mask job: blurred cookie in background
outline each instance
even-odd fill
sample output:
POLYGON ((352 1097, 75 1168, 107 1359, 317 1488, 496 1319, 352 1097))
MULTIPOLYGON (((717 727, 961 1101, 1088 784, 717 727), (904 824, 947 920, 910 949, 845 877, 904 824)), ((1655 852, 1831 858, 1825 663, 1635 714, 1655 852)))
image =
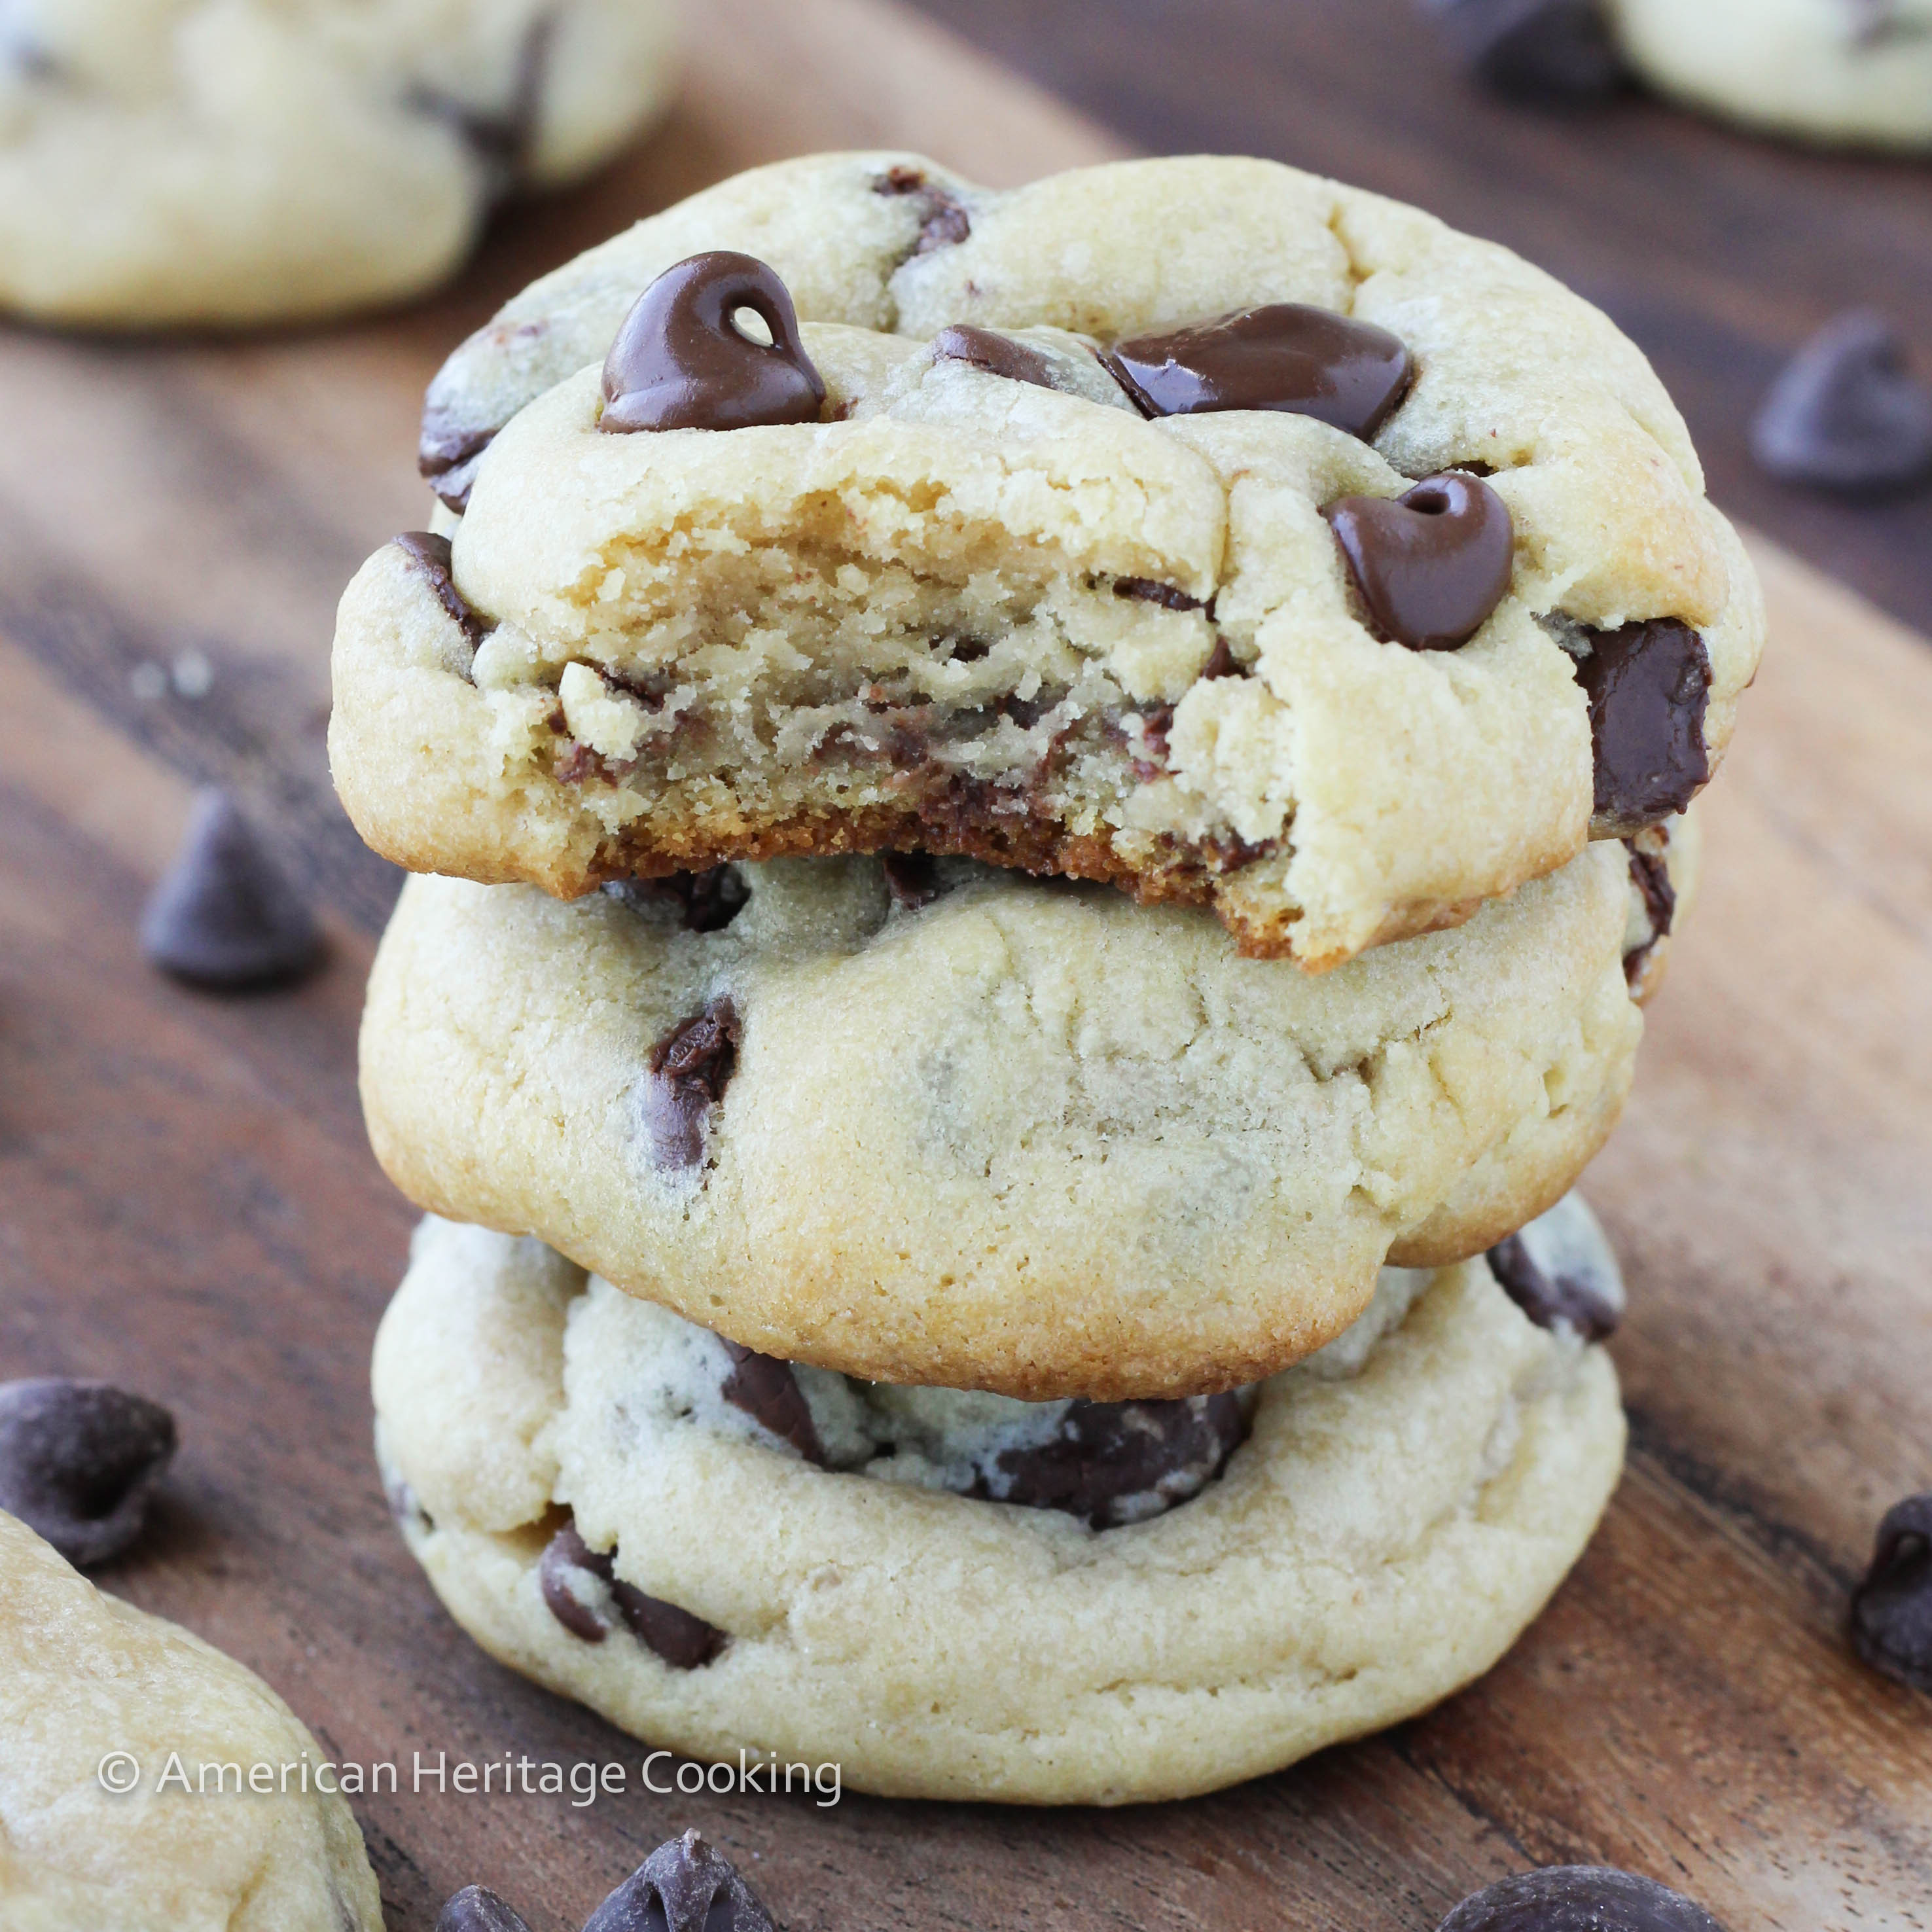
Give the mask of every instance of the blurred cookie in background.
POLYGON ((664 104, 670 75, 674 26, 665 0, 0 0, 0 308, 44 322, 105 328, 256 323, 322 316, 404 298, 435 285, 463 261, 490 208, 508 194, 558 186, 594 169, 634 136, 664 104))

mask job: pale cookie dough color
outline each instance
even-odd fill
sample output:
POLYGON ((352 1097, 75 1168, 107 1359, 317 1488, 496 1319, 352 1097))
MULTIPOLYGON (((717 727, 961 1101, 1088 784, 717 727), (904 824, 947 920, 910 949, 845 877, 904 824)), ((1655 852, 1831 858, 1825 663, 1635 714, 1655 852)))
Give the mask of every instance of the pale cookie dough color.
POLYGON ((446 278, 470 249, 489 207, 506 193, 559 185, 592 169, 632 137, 662 105, 670 68, 671 20, 667 0, 0 0, 0 308, 51 322, 111 328, 248 323, 327 315, 411 295, 446 278))
POLYGON ((455 352, 430 390, 422 458, 446 506, 440 534, 416 533, 376 554, 346 593, 336 636, 332 764, 350 814, 371 844, 410 868, 579 895, 606 879, 790 854, 915 849, 1088 879, 1214 910, 1246 952, 1325 969, 1373 945, 1460 922, 1485 900, 1682 809, 1718 761, 1762 642, 1758 589, 1734 532, 1709 505, 1684 425, 1643 358, 1602 315, 1518 259, 1404 207, 1267 162, 1206 158, 1118 164, 991 194, 904 154, 821 156, 745 175, 644 223, 538 283, 455 352))
MULTIPOLYGON (((1582 1550, 1618 1478, 1625 1430, 1610 1361, 1574 1324, 1473 1262, 1432 1274, 1388 1270, 1365 1317, 1322 1354, 1239 1396, 1111 1408, 859 1384, 729 1347, 706 1330, 612 1289, 538 1244, 430 1221, 378 1336, 374 1371, 379 1455, 403 1533, 453 1616, 496 1658, 658 1747, 730 1762, 838 1764, 847 1786, 883 1795, 1048 1803, 1120 1803, 1180 1797, 1258 1774, 1428 1708, 1492 1666, 1536 1615, 1582 1550)), ((1621 1302, 1613 1260, 1580 1205, 1555 1244, 1536 1244, 1574 1305, 1621 1302)))
POLYGON ((344 1798, 296 1790, 302 1764, 320 1764, 328 1755, 260 1678, 188 1632, 99 1592, 16 1520, 0 1514, 0 1924, 17 1932, 382 1932, 380 1897, 358 1827, 344 1798), (192 1788, 215 1766, 293 1767, 290 1789, 236 1793, 231 1772, 225 1796, 178 1791, 169 1775, 176 1756, 192 1788), (138 1784, 123 1792, 102 1788, 126 1770, 124 1753, 138 1766, 138 1784))
POLYGON ((1606 0, 1616 31, 1633 66, 1660 91, 1748 125, 1827 143, 1908 149, 1932 148, 1932 0, 1606 0))
POLYGON ((1627 1095, 1642 1022, 1630 986, 1661 960, 1625 846, 1606 841, 1454 930, 1379 948, 1325 976, 1243 957, 1211 916, 960 860, 787 860, 556 901, 536 890, 426 877, 409 880, 372 972, 362 1042, 362 1093, 374 1149, 396 1184, 430 1211, 541 1238, 621 1286, 764 1352, 877 1380, 983 1388, 1025 1397, 1185 1396, 1252 1382, 1309 1354, 1358 1317, 1384 1261, 1436 1266, 1480 1252, 1557 1199, 1604 1142, 1627 1095))

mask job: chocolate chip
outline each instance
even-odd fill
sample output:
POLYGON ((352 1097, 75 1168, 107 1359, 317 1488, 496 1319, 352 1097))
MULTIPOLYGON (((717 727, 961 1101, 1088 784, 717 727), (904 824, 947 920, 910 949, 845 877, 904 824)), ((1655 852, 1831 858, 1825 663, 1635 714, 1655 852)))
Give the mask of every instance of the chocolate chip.
POLYGON ((1429 0, 1442 37, 1457 58, 1478 78, 1501 92, 1525 98, 1569 99, 1601 98, 1623 85, 1627 73, 1598 0, 1429 0))
POLYGON ((935 861, 928 854, 919 852, 886 854, 881 861, 888 889, 895 904, 910 910, 919 910, 933 902, 942 892, 935 861))
POLYGON ((1053 388, 1052 365, 1048 358, 1031 346, 987 328, 958 324, 945 328, 934 339, 931 349, 933 362, 960 361, 994 376, 1036 386, 1053 388))
POLYGON ((791 298, 775 271, 752 256, 726 250, 693 256, 661 274, 637 301, 620 327, 603 367, 601 430, 618 433, 695 428, 716 430, 818 422, 826 394, 823 381, 804 350, 791 298), (734 319, 742 309, 757 314, 770 333, 768 345, 741 332, 734 319))
POLYGON ((1588 698, 1594 766, 1594 812, 1592 830, 1598 836, 1625 836, 1684 809, 1710 776, 1703 728, 1711 680, 1708 655, 1701 635, 1676 619, 1658 619, 1624 626, 1616 632, 1584 631, 1589 650, 1577 664, 1577 678, 1588 698))
POLYGON ((1235 656, 1226 635, 1217 633, 1213 648, 1198 676, 1202 681, 1247 675, 1246 668, 1235 656))
POLYGON ((734 1366, 720 1387, 723 1396, 772 1434, 793 1445, 807 1461, 823 1466, 826 1459, 808 1406, 789 1362, 760 1353, 721 1336, 734 1366))
POLYGON ((725 1634, 687 1611, 648 1595, 614 1575, 614 1552, 594 1552, 585 1544, 573 1524, 558 1531, 547 1546, 538 1563, 539 1591, 552 1615, 570 1634, 589 1643, 602 1642, 612 1628, 594 1606, 582 1600, 572 1586, 574 1575, 586 1572, 606 1583, 613 1606, 631 1633, 674 1669, 696 1670, 715 1658, 727 1642, 725 1634))
POLYGON ((641 1103, 644 1123, 654 1163, 664 1168, 686 1169, 698 1166, 705 1157, 706 1124, 711 1108, 721 1100, 734 1068, 740 1026, 731 1000, 722 997, 697 1015, 682 1022, 655 1044, 650 1054, 641 1103))
POLYGON ((444 1905, 436 1922, 435 1932, 530 1932, 526 1921, 494 1892, 473 1884, 454 1894, 444 1905))
POLYGON ((1183 612, 1208 609, 1208 602, 1195 597, 1175 586, 1154 580, 1130 577, 1114 579, 1113 587, 1117 596, 1155 603, 1172 610, 1183 612))
POLYGON ((231 992, 288 982, 315 968, 322 955, 322 938, 314 916, 225 791, 210 789, 197 796, 178 856, 148 902, 141 922, 140 943, 149 962, 185 981, 206 988, 231 992))
POLYGON ((968 239, 971 228, 967 209, 948 190, 932 182, 923 171, 897 165, 873 181, 874 192, 891 196, 918 196, 923 203, 922 224, 910 254, 920 256, 942 247, 954 245, 968 239))
POLYGON ((1722 1932, 1717 1922, 1693 1900, 1646 1877, 1608 1868, 1570 1866, 1550 1868, 1508 1877, 1466 1898, 1441 1923, 1437 1932, 1722 1932))
POLYGON ((501 109, 484 109, 428 85, 417 84, 405 96, 413 110, 453 126, 470 149, 484 177, 484 194, 492 201, 502 198, 518 184, 525 172, 541 123, 544 87, 557 22, 554 14, 546 10, 532 22, 522 38, 508 101, 501 109))
POLYGON ((418 470, 442 502, 460 514, 466 508, 480 458, 493 442, 500 426, 484 428, 461 426, 449 413, 426 406, 419 436, 418 470))
POLYGON ((1627 982, 1634 992, 1638 988, 1657 943, 1670 933, 1677 896, 1669 871, 1666 849, 1647 850, 1637 839, 1657 840, 1660 828, 1653 828, 1648 832, 1625 841, 1630 880, 1642 903, 1650 929, 1649 937, 1624 955, 1624 966, 1627 982))
POLYGON ((699 872, 676 874, 658 878, 631 878, 607 882, 602 889, 605 895, 639 910, 652 903, 676 903, 680 908, 684 926, 690 931, 707 934, 727 928, 750 899, 750 890, 736 866, 722 864, 699 872))
POLYGON ((1588 1342, 1600 1342, 1616 1330, 1625 1308, 1625 1292, 1613 1257, 1593 1217, 1576 1196, 1568 1196, 1490 1250, 1486 1258, 1491 1272, 1510 1298, 1533 1323, 1552 1332, 1567 1328, 1588 1342))
POLYGON ((1236 410, 1264 410, 1310 416, 1361 439, 1371 437, 1407 392, 1414 372, 1409 352, 1398 337, 1377 326, 1301 304, 1280 303, 1245 310, 1174 331, 1120 342, 1102 359, 1132 399, 1150 417, 1236 410))
POLYGON ((490 627, 468 603, 453 582, 453 548, 449 538, 424 530, 401 532, 391 541, 404 552, 411 568, 425 579, 448 615, 461 627, 472 646, 479 642, 490 627))
POLYGON ((74 1565, 86 1566, 107 1562, 129 1547, 142 1531, 149 1500, 177 1448, 176 1426, 170 1412, 158 1404, 104 1382, 46 1377, 0 1384, 0 1509, 20 1519, 74 1565))
POLYGON ((1415 650, 1453 650, 1467 641, 1492 613, 1510 586, 1514 530, 1507 507, 1495 491, 1479 479, 1448 471, 1420 481, 1397 499, 1352 496, 1323 508, 1377 635, 1415 650))
POLYGON ((660 1846, 596 1910, 584 1928, 584 1932, 776 1932, 773 1920, 732 1865, 692 1829, 660 1846))
POLYGON ((1908 1686, 1932 1694, 1932 1492, 1909 1497, 1889 1510, 1880 1523, 1871 1564, 1850 1600, 1852 1642, 1858 1655, 1871 1667, 1908 1686))
POLYGON ((1054 1509, 1081 1518, 1096 1530, 1138 1520, 1192 1496, 1215 1478, 1248 1433, 1249 1402, 1238 1392, 1176 1400, 1104 1403, 1078 1398, 1068 1405, 1055 1438, 1036 1447, 1000 1452, 976 1493, 1024 1507, 1054 1509))
POLYGON ((1779 374, 1751 424, 1750 446, 1759 465, 1781 480, 1839 490, 1875 491, 1904 487, 1932 474, 1932 388, 1911 378, 1903 336, 1885 317, 1868 310, 1841 314, 1810 339, 1779 374))

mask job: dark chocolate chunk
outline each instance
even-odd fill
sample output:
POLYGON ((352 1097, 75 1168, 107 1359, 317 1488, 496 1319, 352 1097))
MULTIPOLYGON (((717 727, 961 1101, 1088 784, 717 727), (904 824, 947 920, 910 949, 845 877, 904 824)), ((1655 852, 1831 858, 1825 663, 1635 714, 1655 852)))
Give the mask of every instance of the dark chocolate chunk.
POLYGON ((1406 393, 1414 370, 1404 343, 1388 331, 1323 309, 1280 302, 1249 309, 1168 332, 1121 341, 1102 359, 1144 414, 1155 417, 1234 410, 1265 410, 1310 416, 1361 439, 1371 437, 1406 393))
POLYGON ((680 907, 684 925, 691 931, 706 934, 728 928, 750 899, 750 890, 736 866, 722 864, 700 872, 675 874, 658 878, 630 878, 608 882, 602 889, 605 895, 640 910, 646 904, 675 902, 680 907))
POLYGON ((1375 630, 1383 639, 1418 650, 1453 650, 1469 640, 1493 610, 1510 586, 1514 526, 1501 496, 1479 478, 1447 471, 1420 481, 1397 499, 1358 496, 1341 499, 1323 508, 1375 630))
POLYGON ((1051 362, 1036 349, 991 330, 972 326, 954 325, 944 328, 933 340, 932 352, 934 362, 961 361, 997 376, 1042 388, 1053 388, 1051 362))
POLYGON ((170 1413, 158 1404, 104 1382, 45 1377, 0 1384, 0 1509, 18 1518, 77 1567, 104 1563, 124 1552, 140 1534, 150 1499, 177 1447, 176 1429, 170 1413))
POLYGON ((490 627, 464 597, 454 583, 452 544, 449 538, 424 530, 399 533, 391 542, 404 553, 412 568, 424 577, 449 616, 461 627, 472 646, 479 643, 490 627))
POLYGON ((1464 1899, 1441 1923, 1437 1932, 1723 1932, 1717 1921, 1693 1900, 1647 1878, 1608 1868, 1570 1866, 1549 1868, 1506 1878, 1464 1899))
POLYGON ((1174 611, 1184 612, 1208 609, 1208 603, 1172 586, 1150 578, 1120 578, 1114 581, 1114 594, 1125 598, 1156 603, 1174 611))
POLYGON ((1248 1433, 1250 1404, 1240 1393, 1105 1404, 1077 1398, 1069 1404, 1055 1438, 1037 1447, 1002 1451, 979 1492, 1016 1505, 1061 1510, 1100 1530, 1137 1520, 1192 1496, 1216 1476, 1248 1433))
POLYGON ((1853 1645, 1858 1655, 1874 1670, 1917 1690, 1932 1694, 1932 1492, 1908 1497, 1888 1511, 1880 1523, 1870 1567, 1852 1596, 1850 1618, 1853 1645))
POLYGON ((920 910, 938 898, 943 890, 934 859, 922 852, 890 853, 883 855, 882 864, 888 888, 894 904, 911 910, 920 910))
POLYGON ((660 275, 638 300, 621 326, 603 367, 602 430, 619 433, 696 428, 714 430, 818 422, 825 398, 824 381, 806 353, 791 298, 775 271, 751 256, 715 250, 687 259, 660 275), (760 316, 772 338, 764 344, 740 331, 734 319, 741 310, 760 316))
POLYGON ((699 1166, 705 1156, 706 1128, 710 1109, 721 1100, 734 1068, 740 1026, 730 999, 722 997, 671 1030, 651 1048, 640 1106, 653 1162, 662 1168, 684 1170, 699 1166))
POLYGON ((444 1905, 436 1922, 435 1932, 530 1932, 526 1921, 496 1893, 480 1886, 471 1885, 454 1894, 444 1905))
POLYGON ((1904 336, 1886 317, 1868 310, 1840 315, 1812 338, 1782 370, 1766 397, 1751 426, 1750 448, 1760 466, 1781 480, 1839 490, 1876 491, 1902 488, 1932 476, 1932 387, 1915 380, 1909 372, 1904 336))
POLYGON ((720 1387, 723 1396, 772 1434, 793 1445, 806 1460, 822 1466, 826 1460, 808 1403, 789 1362, 758 1352, 721 1336, 734 1366, 720 1387))
POLYGON ((323 948, 321 932, 312 913, 225 791, 209 789, 197 796, 177 860, 148 899, 140 926, 140 943, 149 962, 187 982, 210 989, 236 991, 286 983, 307 974, 320 962, 323 948))
POLYGON ((726 1634, 676 1606, 650 1596, 614 1575, 614 1552, 594 1552, 586 1544, 573 1524, 558 1531, 544 1551, 538 1568, 539 1588, 547 1607, 565 1628, 585 1642, 604 1642, 611 1628, 594 1608, 580 1600, 571 1586, 573 1573, 588 1572, 607 1584, 612 1604, 629 1630, 663 1660, 677 1670, 694 1670, 712 1660, 725 1646, 726 1634))
POLYGON ((601 1904, 584 1925, 584 1932, 776 1932, 773 1920, 732 1865, 692 1829, 660 1846, 601 1904))
POLYGON ((1636 992, 1642 978, 1645 968, 1658 941, 1670 934, 1677 896, 1670 874, 1666 849, 1661 844, 1652 850, 1638 842, 1656 842, 1660 837, 1660 828, 1625 840, 1630 880, 1643 904, 1651 930, 1649 937, 1625 954, 1624 964, 1627 983, 1636 992))
POLYGON ((1567 99, 1603 98, 1622 87, 1627 73, 1598 0, 1429 0, 1442 37, 1457 58, 1477 77, 1502 92, 1527 98, 1567 99))
POLYGON ((1702 732, 1712 676, 1708 653, 1701 635, 1678 620, 1658 619, 1624 626, 1616 632, 1586 631, 1590 650, 1578 663, 1576 676, 1588 698, 1594 764, 1594 813, 1592 830, 1598 836, 1626 836, 1684 808, 1708 778, 1710 768, 1702 732))
POLYGON ((1535 1252, 1535 1240, 1520 1229, 1490 1250, 1486 1258, 1492 1274, 1514 1303, 1538 1326, 1552 1331, 1566 1325, 1588 1342, 1605 1340, 1618 1327, 1624 1310, 1621 1294, 1586 1268, 1550 1266, 1535 1252))

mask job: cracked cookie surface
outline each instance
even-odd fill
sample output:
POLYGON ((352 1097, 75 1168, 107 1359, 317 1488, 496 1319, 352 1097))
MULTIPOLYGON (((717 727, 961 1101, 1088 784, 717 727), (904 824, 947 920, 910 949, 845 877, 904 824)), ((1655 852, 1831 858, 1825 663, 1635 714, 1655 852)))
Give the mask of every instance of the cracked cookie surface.
POLYGON ((0 1514, 0 1920, 35 1932, 382 1932, 378 1888, 347 1799, 290 1788, 214 1797, 215 1767, 315 1766, 328 1755, 267 1684, 190 1633, 100 1592, 16 1520, 0 1514), (117 1752, 136 1760, 140 1782, 122 1796, 102 1788, 101 1766, 117 1752), (188 1788, 161 1784, 176 1754, 188 1788), (208 1796, 199 1794, 203 1766, 209 1766, 208 1796))
POLYGON ((318 316, 399 298, 432 285, 452 272, 470 248, 490 207, 506 193, 562 184, 604 160, 657 111, 668 80, 672 20, 663 0, 9 0, 0 8, 0 308, 46 322, 110 328, 251 322, 318 316))
MULTIPOLYGON (((1066 1512, 956 1493, 885 1456, 839 1468, 814 1461, 732 1406, 717 1338, 592 1279, 539 1244, 430 1220, 378 1336, 374 1372, 379 1454, 403 1534, 455 1619, 495 1657, 644 1738, 701 1759, 836 1762, 852 1786, 891 1796, 1112 1804, 1184 1796, 1260 1774, 1429 1707, 1490 1666, 1534 1616, 1582 1550, 1618 1479, 1624 1436, 1614 1373, 1603 1349, 1526 1319, 1478 1261, 1431 1274, 1388 1271, 1367 1315, 1328 1351, 1256 1390, 1249 1429, 1216 1477, 1151 1520, 1098 1529, 1066 1512), (712 1633, 702 1657, 676 1661, 652 1642, 644 1606, 674 1610, 712 1633)), ((942 1404, 944 1390, 872 1390, 870 1402, 942 1404)), ((820 1388, 812 1408, 834 1437, 839 1406, 820 1388)))
POLYGON ((647 221, 536 284, 454 355, 430 389, 422 446, 452 548, 441 584, 392 545, 370 560, 344 598, 336 638, 332 767, 351 815, 372 844, 407 866, 577 895, 606 878, 788 854, 915 848, 1088 878, 1213 909, 1250 952, 1326 968, 1376 944, 1458 922, 1484 901, 1680 807, 1719 759, 1762 641, 1757 586, 1732 532, 1708 504, 1683 425, 1642 356, 1604 317, 1528 265, 1410 209, 1268 163, 1211 158, 1118 164, 991 194, 911 156, 823 156, 743 176, 647 221), (703 250, 754 255, 783 279, 824 398, 818 420, 606 434, 602 359, 642 287, 703 250), (1197 353, 1165 330, 1255 305, 1367 328, 1412 365, 1349 429, 1298 406, 1168 414, 1147 355, 1197 353), (1394 641, 1414 597, 1367 566, 1339 505, 1402 548, 1396 500, 1442 473, 1509 536, 1502 578, 1444 638, 1394 641))
POLYGON ((788 860, 677 882, 634 881, 575 902, 435 877, 410 880, 372 972, 362 1041, 362 1094, 373 1147, 396 1184, 430 1211, 539 1237, 611 1280, 762 1352, 879 1380, 988 1389, 1019 1396, 1162 1397, 1246 1384, 1310 1353, 1359 1316, 1384 1261, 1432 1266, 1477 1253, 1551 1204, 1599 1148, 1622 1106, 1641 1030, 1624 954, 1645 943, 1626 848, 1603 842, 1456 929, 1378 949, 1326 976, 1242 957, 1210 916, 959 860, 788 860))

